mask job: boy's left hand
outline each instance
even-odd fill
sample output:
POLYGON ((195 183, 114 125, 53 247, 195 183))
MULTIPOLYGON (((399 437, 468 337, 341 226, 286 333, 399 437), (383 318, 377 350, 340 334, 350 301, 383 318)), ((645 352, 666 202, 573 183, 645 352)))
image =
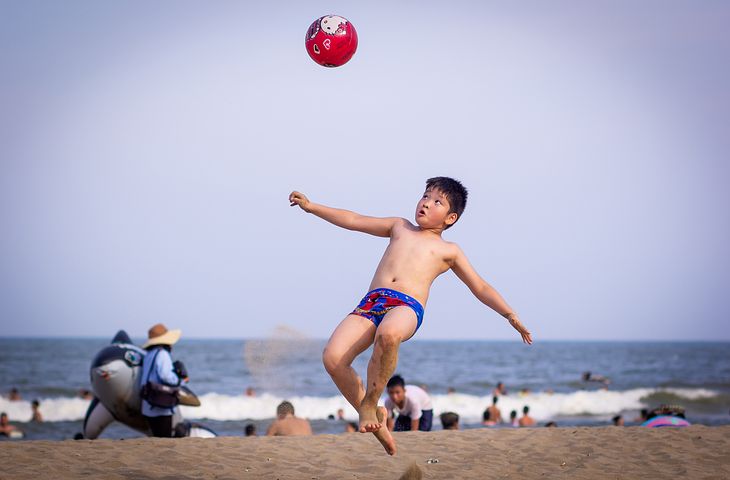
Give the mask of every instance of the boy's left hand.
POLYGON ((514 314, 508 314, 507 318, 512 327, 516 329, 520 334, 524 343, 531 345, 532 343, 531 333, 527 329, 520 321, 518 317, 514 314))

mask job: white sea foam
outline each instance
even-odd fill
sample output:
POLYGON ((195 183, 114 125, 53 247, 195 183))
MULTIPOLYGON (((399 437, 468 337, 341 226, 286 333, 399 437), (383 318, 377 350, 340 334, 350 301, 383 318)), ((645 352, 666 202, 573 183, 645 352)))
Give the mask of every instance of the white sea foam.
MULTIPOLYGON (((44 421, 49 422, 83 420, 89 405, 91 401, 79 398, 65 397, 55 397, 53 398, 40 398, 40 411, 44 421)), ((23 400, 21 401, 10 401, 5 398, 0 398, 0 411, 7 413, 11 422, 25 422, 30 421, 32 414, 31 402, 23 400)))
MULTIPOLYGON (((511 410, 522 411, 523 406, 528 405, 532 416, 540 422, 562 416, 604 416, 613 415, 625 410, 636 410, 652 406, 641 399, 653 394, 662 393, 673 394, 684 400, 695 400, 715 397, 717 392, 705 389, 677 388, 658 389, 654 388, 640 388, 622 391, 601 390, 551 394, 543 392, 530 394, 524 396, 512 395, 501 397, 498 402, 503 418, 507 418, 511 410)), ((234 396, 215 393, 200 395, 201 407, 181 407, 183 415, 190 419, 207 419, 224 421, 252 419, 256 420, 272 418, 275 414, 276 406, 284 399, 291 401, 294 405, 298 416, 313 419, 324 419, 341 408, 345 410, 345 417, 353 420, 357 418, 355 410, 340 396, 325 397, 293 396, 284 398, 266 393, 256 397, 234 396)), ((484 410, 491 402, 491 397, 455 393, 432 395, 434 414, 450 411, 458 413, 466 424, 480 421, 484 410)), ((40 409, 45 421, 70 421, 83 420, 89 404, 88 400, 67 398, 42 398, 40 409)), ((32 412, 29 401, 12 402, 0 397, 0 410, 8 413, 11 421, 19 422, 29 421, 32 412)))

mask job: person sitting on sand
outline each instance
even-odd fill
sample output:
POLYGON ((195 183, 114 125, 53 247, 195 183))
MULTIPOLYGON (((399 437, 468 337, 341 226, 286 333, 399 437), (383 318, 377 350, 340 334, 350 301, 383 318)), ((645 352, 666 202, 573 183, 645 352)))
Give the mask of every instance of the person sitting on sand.
POLYGON ((459 430, 459 415, 453 412, 445 412, 440 415, 441 424, 444 430, 459 430))
POLYGON ((499 381, 493 391, 493 396, 507 395, 507 391, 505 386, 503 382, 499 381))
MULTIPOLYGON (((442 238, 443 232, 455 224, 462 215, 466 204, 467 190, 459 181, 444 176, 427 179, 425 191, 416 206, 415 225, 403 217, 376 218, 311 202, 304 194, 294 191, 289 196, 290 203, 339 227, 390 239, 389 243, 377 268, 367 293, 353 311, 343 319, 331 336, 322 355, 325 368, 342 394, 359 413, 360 433, 372 432, 389 455, 394 455, 397 449, 395 441, 387 428, 383 428, 388 413, 377 405, 388 380, 395 371, 400 344, 412 337, 422 324, 424 309, 432 283, 438 276, 450 270, 466 285, 478 300, 508 320, 528 345, 532 343, 531 334, 522 324, 514 311, 496 290, 480 277, 458 245, 442 238), (366 388, 352 366, 354 359, 374 344, 368 368, 366 388)), ((328 286, 312 287, 313 294, 328 286)))
POLYGON ((406 385, 403 378, 399 375, 394 375, 387 383, 388 397, 385 402, 385 408, 388 413, 387 424, 388 431, 430 431, 432 427, 433 413, 431 398, 426 391, 416 385, 406 385))
POLYGON ((517 418, 517 412, 516 410, 512 410, 510 413, 510 425, 513 427, 519 427, 519 424, 517 418))
POLYGON ((488 407, 485 411, 485 417, 488 417, 490 422, 492 422, 491 425, 495 425, 501 423, 502 423, 501 411, 496 405, 498 401, 499 396, 494 396, 492 399, 492 405, 488 407))
POLYGON ((268 436, 291 436, 312 435, 312 431, 310 423, 306 420, 295 416, 293 405, 287 401, 283 401, 277 408, 277 418, 269 427, 266 434, 268 436))
POLYGON ((582 378, 583 382, 593 382, 600 383, 606 386, 610 383, 610 379, 604 376, 596 374, 593 374, 589 371, 583 373, 582 378))
POLYGON ((256 436, 257 435, 256 430, 256 425, 251 423, 245 426, 245 428, 244 433, 246 437, 252 436, 256 436))
POLYGON ((40 403, 37 399, 33 400, 31 405, 32 409, 32 416, 31 421, 34 422, 39 423, 43 422, 43 418, 39 410, 40 403))
POLYGON ((7 413, 3 412, 0 415, 0 435, 10 436, 12 432, 17 431, 17 427, 9 423, 9 419, 7 413))
POLYGON ((612 422, 614 426, 624 426, 624 420, 622 416, 621 415, 617 415, 612 418, 612 422))
POLYGON ((525 405, 523 408, 523 415, 519 420, 519 426, 522 427, 529 427, 533 426, 537 423, 536 422, 533 418, 529 416, 529 406, 525 405))
POLYGON ((11 401, 21 401, 22 399, 18 389, 14 386, 9 392, 8 396, 8 400, 11 401))

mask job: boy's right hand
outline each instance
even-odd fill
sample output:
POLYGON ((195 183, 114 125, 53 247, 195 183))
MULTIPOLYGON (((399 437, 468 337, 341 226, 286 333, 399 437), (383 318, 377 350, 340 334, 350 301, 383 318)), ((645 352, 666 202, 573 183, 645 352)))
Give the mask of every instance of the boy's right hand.
POLYGON ((309 213, 310 211, 309 207, 311 202, 309 200, 305 195, 297 191, 293 191, 289 196, 290 206, 298 205, 304 211, 309 213))

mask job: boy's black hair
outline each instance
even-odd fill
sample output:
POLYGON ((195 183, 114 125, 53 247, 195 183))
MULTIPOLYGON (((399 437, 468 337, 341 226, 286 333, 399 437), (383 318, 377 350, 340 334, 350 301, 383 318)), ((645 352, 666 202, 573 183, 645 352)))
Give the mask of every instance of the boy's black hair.
POLYGON ((497 404, 498 400, 498 396, 493 396, 492 402, 495 406, 497 404))
POLYGON ((458 424, 459 419, 459 415, 453 412, 445 412, 440 415, 440 419, 442 424, 443 429, 446 430, 450 429, 454 427, 458 424))
POLYGON ((277 408, 277 415, 283 415, 290 414, 294 415, 294 408, 291 402, 285 400, 281 402, 277 408))
MULTIPOLYGON (((450 205, 450 209, 448 213, 457 213, 457 221, 462 215, 466 205, 468 195, 468 191, 459 181, 449 177, 433 177, 426 180, 426 190, 432 189, 436 189, 446 196, 450 205)), ((447 230, 454 224, 446 226, 447 230)))
POLYGON ((515 418, 517 416, 517 412, 516 410, 512 410, 510 413, 510 418, 515 418))
POLYGON ((388 381, 387 386, 387 388, 392 388, 398 386, 402 386, 400 387, 405 388, 405 382, 403 378, 399 375, 395 375, 388 381))
POLYGON ((256 435, 256 428, 255 424, 247 424, 245 427, 245 435, 248 436, 252 436, 256 435))
POLYGON ((527 414, 529 411, 529 406, 525 405, 523 408, 523 414, 527 414))

